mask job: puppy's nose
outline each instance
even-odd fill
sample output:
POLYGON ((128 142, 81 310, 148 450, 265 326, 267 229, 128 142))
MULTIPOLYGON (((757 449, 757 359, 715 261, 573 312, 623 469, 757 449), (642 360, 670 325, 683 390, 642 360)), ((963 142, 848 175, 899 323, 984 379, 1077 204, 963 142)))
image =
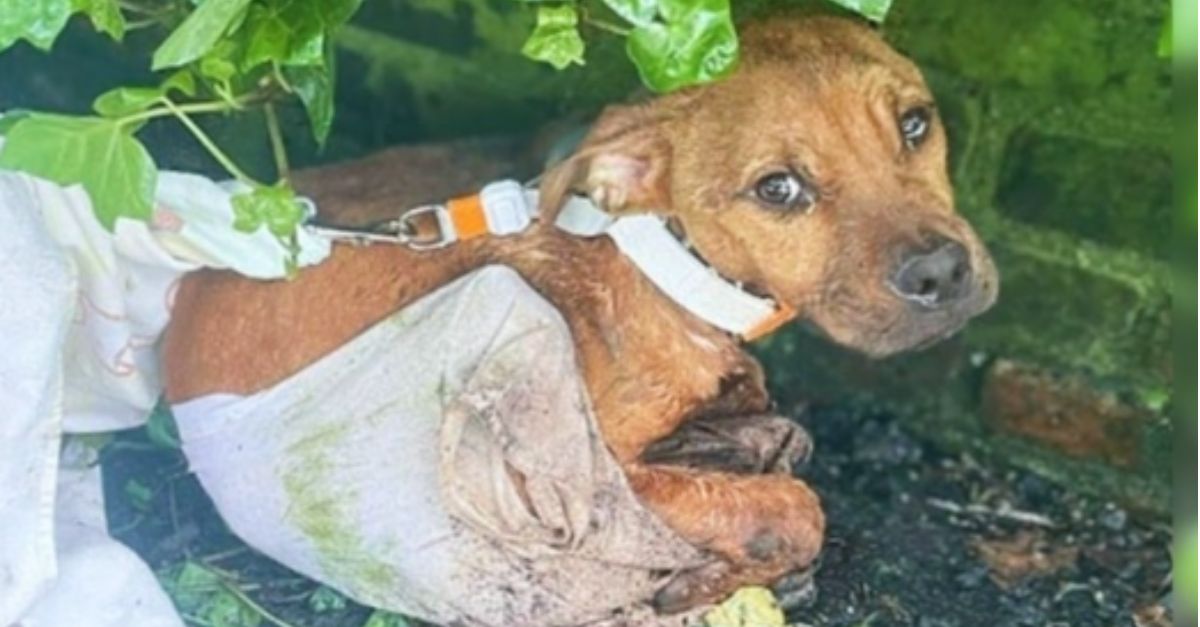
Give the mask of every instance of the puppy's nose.
POLYGON ((901 298, 928 308, 941 308, 957 302, 967 294, 971 284, 972 272, 967 249, 959 242, 938 237, 931 245, 907 252, 901 259, 889 281, 892 288, 901 298))

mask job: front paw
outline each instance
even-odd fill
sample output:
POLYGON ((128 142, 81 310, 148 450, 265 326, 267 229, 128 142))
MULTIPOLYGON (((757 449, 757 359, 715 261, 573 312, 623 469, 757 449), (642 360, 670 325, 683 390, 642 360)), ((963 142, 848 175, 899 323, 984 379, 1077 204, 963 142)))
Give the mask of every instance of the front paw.
POLYGON ((680 572, 658 591, 653 598, 651 604, 657 613, 666 615, 678 613, 707 604, 718 602, 737 588, 735 569, 727 562, 720 559, 693 569, 680 572))
POLYGON ((807 462, 813 447, 811 438, 805 429, 790 419, 773 415, 752 415, 732 417, 710 417, 695 419, 684 424, 673 434, 652 444, 642 453, 641 462, 649 464, 678 466, 746 474, 790 473, 807 462))

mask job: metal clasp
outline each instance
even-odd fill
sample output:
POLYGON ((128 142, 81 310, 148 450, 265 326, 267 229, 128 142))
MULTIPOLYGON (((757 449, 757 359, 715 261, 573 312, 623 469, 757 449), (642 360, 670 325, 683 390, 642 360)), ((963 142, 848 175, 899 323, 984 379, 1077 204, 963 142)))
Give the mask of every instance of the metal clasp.
POLYGON ((455 242, 457 238, 453 236, 453 231, 448 228, 449 217, 446 206, 442 204, 431 204, 416 207, 406 210, 392 223, 397 232, 407 238, 404 244, 417 251, 427 251, 443 248, 455 242), (417 226, 413 221, 426 214, 432 214, 437 220, 437 233, 424 238, 417 238, 417 226))
POLYGON ((447 236, 446 224, 448 220, 445 205, 432 204, 417 207, 404 211, 399 217, 362 229, 328 226, 309 222, 305 227, 312 233, 330 240, 347 242, 359 246, 363 246, 374 243, 384 243, 401 245, 419 251, 427 251, 443 248, 453 243, 455 238, 447 236), (414 221, 421 216, 431 213, 437 217, 437 233, 424 237, 417 237, 418 229, 414 221))

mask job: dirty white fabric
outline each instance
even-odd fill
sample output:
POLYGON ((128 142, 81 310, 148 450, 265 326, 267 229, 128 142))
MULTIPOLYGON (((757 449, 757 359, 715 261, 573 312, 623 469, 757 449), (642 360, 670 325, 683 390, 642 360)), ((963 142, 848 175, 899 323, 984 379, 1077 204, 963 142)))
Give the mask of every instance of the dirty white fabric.
MULTIPOLYGON (((657 619, 641 604, 660 586, 665 573, 700 563, 701 557, 640 506, 600 439, 575 367, 571 337, 557 313, 510 270, 491 267, 463 279, 387 320, 279 386, 250 398, 208 397, 178 408, 187 454, 231 527, 262 552, 370 604, 455 625, 571 625, 616 619, 617 624, 682 624, 684 619, 657 619)), ((0 624, 28 627, 175 627, 182 624, 145 563, 106 534, 97 469, 84 469, 63 445, 66 434, 133 427, 142 424, 161 392, 155 343, 168 320, 174 288, 182 273, 201 267, 228 268, 259 279, 282 276, 281 249, 266 232, 249 236, 231 231, 230 189, 197 176, 162 173, 152 222, 119 219, 111 234, 94 219, 86 194, 17 173, 0 173, 0 409, 0 624)), ((317 263, 328 254, 328 243, 304 237, 301 264, 317 263)))
POLYGON ((443 624, 529 627, 585 624, 609 618, 620 609, 635 624, 680 624, 683 619, 657 620, 639 606, 664 583, 662 573, 700 564, 702 557, 640 505, 601 440, 575 365, 571 336, 560 314, 510 269, 490 266, 444 287, 381 322, 347 344, 269 390, 247 397, 215 394, 173 408, 190 465, 232 529, 253 547, 298 571, 340 589, 358 601, 443 624))
MULTIPOLYGON (((123 627, 127 625, 177 625, 181 623, 145 565, 104 533, 103 510, 94 480, 91 490, 66 490, 79 482, 60 467, 60 445, 65 433, 102 431, 137 426, 143 422, 161 393, 155 343, 168 318, 172 291, 182 273, 202 266, 225 267, 262 278, 283 276, 282 249, 268 233, 249 236, 232 231, 231 191, 202 177, 162 172, 152 224, 119 218, 111 234, 97 222, 86 194, 78 187, 66 188, 21 174, 0 171, 0 376, 0 592, 0 626, 20 622, 26 627, 123 627), (72 517, 62 517, 68 506, 72 517)), ((315 263, 329 254, 326 241, 302 239, 301 263, 315 263)))

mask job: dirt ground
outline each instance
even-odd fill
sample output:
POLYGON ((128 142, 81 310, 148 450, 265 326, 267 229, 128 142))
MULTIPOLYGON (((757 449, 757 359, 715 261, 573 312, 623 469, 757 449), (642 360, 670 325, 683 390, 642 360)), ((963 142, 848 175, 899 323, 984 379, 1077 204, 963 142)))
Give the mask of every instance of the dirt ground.
MULTIPOLYGON (((829 626, 1009 627, 1026 626, 1101 627, 1169 625, 1170 521, 1147 520, 1111 504, 1087 498, 1022 471, 944 453, 913 437, 891 417, 834 407, 804 412, 797 418, 810 429, 818 447, 805 474, 823 497, 829 523, 827 544, 815 578, 815 590, 787 616, 796 625, 829 626)), ((278 627, 393 627, 421 624, 367 609, 252 552, 224 527, 177 450, 170 447, 170 432, 157 420, 153 427, 121 434, 102 451, 111 531, 154 566, 190 625, 241 627, 272 624, 278 627)))

